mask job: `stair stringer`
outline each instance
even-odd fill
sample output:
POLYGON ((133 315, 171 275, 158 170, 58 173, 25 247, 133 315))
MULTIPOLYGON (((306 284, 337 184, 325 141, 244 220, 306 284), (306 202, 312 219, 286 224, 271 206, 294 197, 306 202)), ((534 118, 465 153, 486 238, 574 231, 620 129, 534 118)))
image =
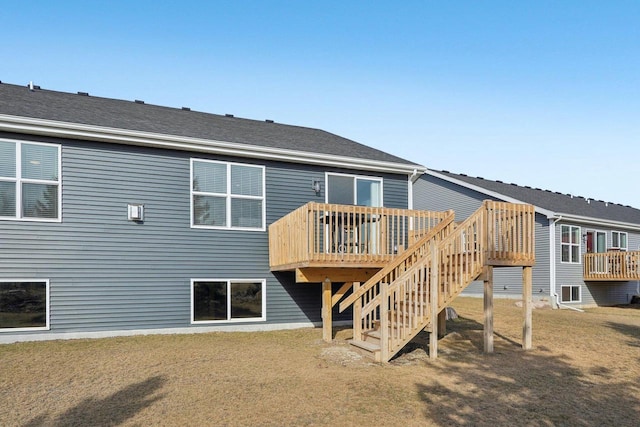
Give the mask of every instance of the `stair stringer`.
POLYGON ((379 351, 371 351, 371 345, 366 346, 374 359, 386 362, 398 352, 421 331, 431 325, 432 302, 433 296, 431 290, 432 281, 437 282, 436 313, 442 310, 471 283, 479 277, 485 265, 484 248, 484 209, 483 207, 454 229, 439 238, 432 238, 428 244, 413 248, 414 252, 406 255, 414 261, 403 271, 389 283, 379 281, 375 287, 370 286, 368 290, 370 295, 367 301, 357 308, 360 299, 354 303, 354 315, 359 312, 359 318, 355 319, 353 345, 362 348, 358 341, 368 341, 372 331, 377 331, 379 338, 379 351), (437 256, 432 257, 433 250, 437 256))

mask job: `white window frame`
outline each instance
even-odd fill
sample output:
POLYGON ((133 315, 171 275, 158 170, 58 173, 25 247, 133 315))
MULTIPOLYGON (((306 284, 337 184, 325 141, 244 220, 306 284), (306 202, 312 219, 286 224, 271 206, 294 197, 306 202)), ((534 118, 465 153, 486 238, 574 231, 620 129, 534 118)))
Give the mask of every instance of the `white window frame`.
POLYGON ((9 328, 4 328, 0 327, 0 333, 21 332, 35 331, 50 330, 50 283, 49 279, 36 278, 28 279, 21 278, 19 279, 4 279, 0 280, 0 283, 17 283, 40 282, 44 282, 46 287, 46 293, 45 326, 39 327, 9 328))
POLYGON ((582 286, 580 285, 561 285, 560 293, 560 297, 561 303, 581 303, 582 301, 582 286), (571 288, 570 295, 573 295, 573 290, 574 288, 578 288, 578 299, 576 300, 568 300, 570 301, 563 300, 563 289, 566 288, 571 288))
POLYGON ((353 190, 354 198, 353 205, 356 205, 357 197, 357 182, 359 179, 371 181, 376 181, 380 182, 380 207, 384 207, 384 178, 377 176, 371 176, 351 174, 340 173, 330 172, 325 172, 325 203, 329 203, 329 185, 328 181, 330 176, 340 176, 345 177, 354 178, 354 186, 353 190))
POLYGON ((191 307, 190 323, 199 325, 206 324, 244 323, 266 321, 266 279, 227 279, 195 278, 190 281, 191 307), (194 288, 195 282, 226 282, 227 286, 227 320, 205 320, 195 321, 195 297, 194 288), (249 318, 231 318, 231 296, 230 288, 232 283, 261 283, 262 301, 261 317, 249 318))
POLYGON ((62 187, 61 144, 56 144, 17 140, 0 138, 1 142, 8 142, 16 144, 16 170, 15 177, 0 177, 0 182, 12 182, 16 187, 16 209, 15 216, 0 216, 0 220, 39 222, 62 222, 62 187), (57 148, 58 161, 57 181, 22 178, 22 144, 31 145, 37 145, 57 148), (57 218, 51 218, 23 217, 22 183, 31 184, 57 185, 58 192, 57 197, 57 218))
POLYGON ((581 264, 582 254, 582 244, 581 240, 582 236, 582 231, 580 226, 562 224, 560 228, 560 260, 561 264, 581 264), (562 231, 564 227, 569 227, 571 236, 572 229, 577 228, 578 230, 578 243, 566 243, 562 242, 562 231), (569 246, 570 261, 562 261, 562 246, 569 246), (572 254, 571 248, 575 246, 579 247, 578 248, 578 259, 574 261, 571 257, 571 252, 572 254))
POLYGON ((191 228, 229 230, 258 231, 266 231, 266 169, 264 165, 260 165, 232 162, 212 160, 195 158, 191 158, 190 163, 190 218, 191 228), (215 193, 196 191, 193 190, 193 180, 194 162, 212 163, 226 165, 227 181, 226 193, 215 193), (195 224, 194 219, 194 195, 198 195, 222 197, 226 198, 226 225, 222 226, 216 226, 195 224), (231 165, 250 167, 261 169, 262 175, 262 196, 254 196, 231 194, 231 165), (246 227, 232 226, 231 209, 231 199, 237 199, 262 200, 262 219, 260 227, 246 227))
POLYGON ((616 249, 620 251, 628 251, 628 233, 626 232, 616 231, 612 231, 611 234, 612 249, 616 249), (620 246, 621 239, 619 238, 623 235, 625 235, 625 239, 626 245, 625 247, 620 246), (618 242, 618 246, 614 246, 614 235, 617 235, 618 242))

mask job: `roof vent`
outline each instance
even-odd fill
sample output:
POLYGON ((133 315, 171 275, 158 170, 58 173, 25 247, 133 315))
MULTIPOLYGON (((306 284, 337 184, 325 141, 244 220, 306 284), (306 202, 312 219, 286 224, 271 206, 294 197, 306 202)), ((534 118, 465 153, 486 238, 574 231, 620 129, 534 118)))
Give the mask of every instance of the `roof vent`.
POLYGON ((182 107, 181 109, 185 111, 190 111, 192 110, 188 107, 182 107))
POLYGON ((265 122, 268 123, 274 123, 274 120, 268 119, 266 119, 265 122))
POLYGON ((78 91, 77 94, 83 96, 89 96, 89 93, 88 92, 84 92, 78 91))
POLYGON ((228 117, 232 118, 235 116, 232 114, 225 114, 225 117, 228 117))
POLYGON ((498 183, 503 183, 503 181, 499 180, 494 181, 498 183))
POLYGON ((32 91, 34 90, 34 86, 32 81, 30 81, 28 85, 29 90, 32 91))
POLYGON ((137 99, 133 102, 140 104, 144 104, 144 101, 140 100, 137 100, 137 99))
POLYGON ((468 175, 464 174, 460 174, 460 176, 462 176, 466 177, 468 175))
POLYGON ((451 173, 447 170, 442 170, 443 173, 448 173, 446 174, 451 173))
POLYGON ((481 180, 485 180, 484 179, 483 177, 477 177, 477 179, 481 180))

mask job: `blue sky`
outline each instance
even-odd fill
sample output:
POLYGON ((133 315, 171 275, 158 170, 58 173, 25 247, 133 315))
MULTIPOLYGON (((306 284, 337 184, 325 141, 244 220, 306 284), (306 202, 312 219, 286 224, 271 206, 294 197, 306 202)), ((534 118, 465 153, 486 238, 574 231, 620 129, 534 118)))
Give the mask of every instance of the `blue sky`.
POLYGON ((640 1, 379 1, 57 1, 4 1, 1 8, 0 81, 22 85, 31 81, 47 89, 134 100, 175 107, 187 106, 200 111, 321 128, 433 168, 626 204, 640 207, 640 1))

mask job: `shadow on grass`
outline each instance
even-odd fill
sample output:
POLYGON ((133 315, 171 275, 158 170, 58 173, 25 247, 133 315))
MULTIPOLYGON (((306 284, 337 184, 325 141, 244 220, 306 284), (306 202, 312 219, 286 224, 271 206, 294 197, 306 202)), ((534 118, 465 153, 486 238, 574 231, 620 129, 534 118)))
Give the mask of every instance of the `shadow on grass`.
MULTIPOLYGON (((616 377, 607 366, 593 366, 588 373, 572 366, 570 359, 563 355, 550 355, 548 349, 541 346, 537 350, 529 351, 514 350, 490 355, 478 354, 464 354, 459 361, 451 360, 431 365, 439 372, 430 381, 416 384, 418 395, 425 404, 424 415, 433 425, 554 425, 635 425, 640 417, 638 395, 640 391, 637 378, 616 377)), ((482 342, 478 342, 482 325, 472 320, 464 319, 450 327, 451 331, 460 334, 463 340, 471 341, 475 347, 481 348, 482 342)), ((634 333, 628 325, 617 325, 622 332, 630 335, 634 333)))
POLYGON ((640 347, 640 327, 632 325, 624 324, 613 322, 608 322, 604 325, 610 328, 629 338, 628 345, 635 347, 640 347))
POLYGON ((143 409, 164 398, 165 394, 153 395, 163 387, 167 380, 164 376, 154 376, 144 381, 130 385, 119 391, 103 399, 87 398, 74 407, 59 415, 54 419, 49 419, 49 414, 44 414, 29 421, 22 427, 33 427, 45 425, 57 427, 68 426, 83 426, 96 425, 105 426, 121 424, 134 416, 143 409))

